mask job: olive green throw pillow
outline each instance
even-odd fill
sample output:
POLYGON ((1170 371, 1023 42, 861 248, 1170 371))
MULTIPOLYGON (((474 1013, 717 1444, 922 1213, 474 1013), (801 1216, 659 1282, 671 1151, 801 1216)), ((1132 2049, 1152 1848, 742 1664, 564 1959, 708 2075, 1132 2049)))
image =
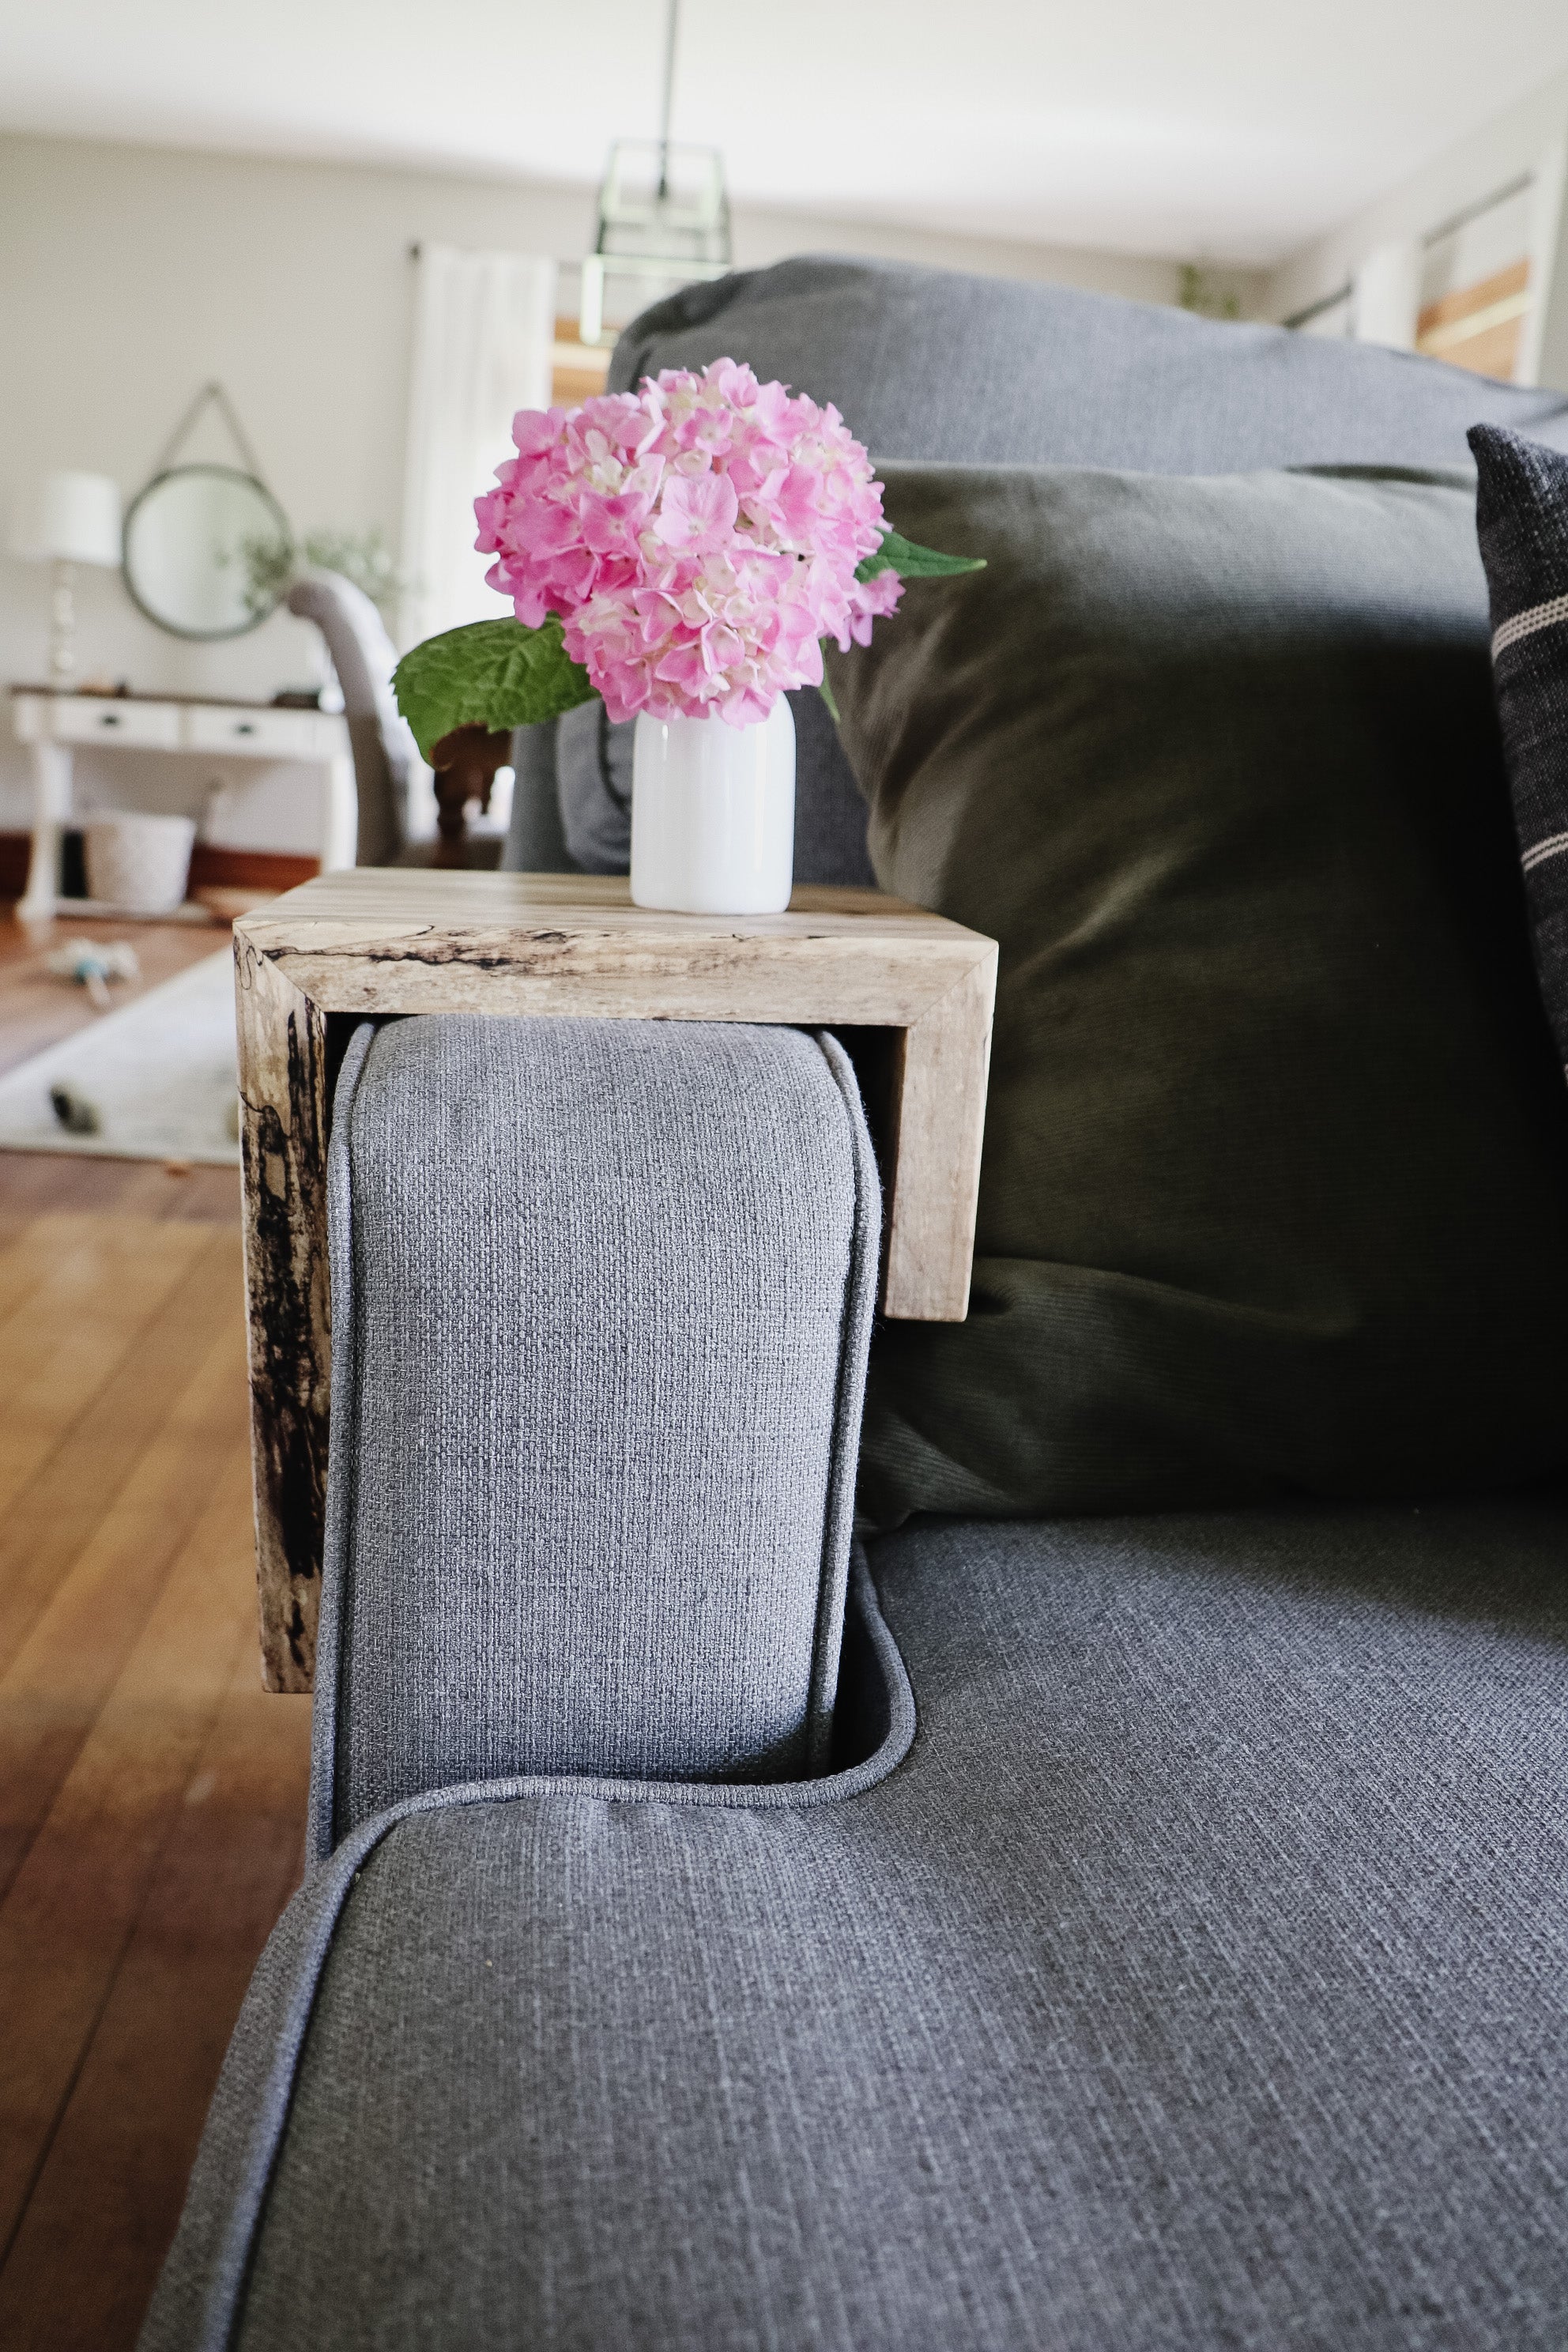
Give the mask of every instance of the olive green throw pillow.
POLYGON ((913 541, 987 559, 972 578, 908 586, 900 614, 829 668, 848 753, 873 808, 869 845, 881 886, 997 938, 1000 972, 971 1318, 963 1326, 884 1325, 876 1342, 863 1446, 863 1503, 880 1525, 918 1510, 1023 1516, 1300 1496, 1395 1498, 1533 1479, 1568 1461, 1568 1102, 1534 984, 1489 678, 1487 592, 1476 549, 1473 489, 1459 477, 1321 472, 1193 478, 1058 470, 888 467, 889 509, 913 541))

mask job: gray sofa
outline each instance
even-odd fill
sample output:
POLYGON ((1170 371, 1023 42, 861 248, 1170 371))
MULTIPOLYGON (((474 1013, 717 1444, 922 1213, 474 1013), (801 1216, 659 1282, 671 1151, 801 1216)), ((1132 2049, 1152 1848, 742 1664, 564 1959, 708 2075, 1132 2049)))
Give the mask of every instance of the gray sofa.
MULTIPOLYGON (((144 2341, 148 2350, 503 2347, 851 2352, 1277 2352, 1277 2347, 1520 2352, 1568 2333, 1568 1503, 1558 1493, 1038 1521, 926 1520, 857 1544, 848 1509, 877 1247, 878 1192, 860 1102, 835 1041, 763 1029, 447 1018, 364 1030, 343 1064, 332 1139, 333 1430, 308 1873, 248 1994, 144 2341)), ((841 404, 879 454, 1220 469, 1294 462, 1463 463, 1463 427, 1485 414, 1563 437, 1568 405, 1399 359, 1064 293, 805 261, 675 298, 624 338, 616 374, 731 352, 841 404)), ((556 741, 535 742, 513 848, 568 828, 556 741)))
MULTIPOLYGON (((628 328, 613 358, 611 387, 624 390, 661 367, 697 367, 734 355, 822 401, 834 400, 876 458, 1134 468, 1204 475, 1319 464, 1472 468, 1465 434, 1475 422, 1498 423, 1568 449, 1568 396, 1499 384, 1377 347, 1315 341, 1275 328, 1209 321, 1183 312, 1080 292, 847 258, 804 257, 675 294, 628 328)), ((512 871, 628 871, 631 729, 609 726, 597 701, 515 739, 512 823, 501 863, 512 871)), ((794 695, 798 749, 796 878, 864 885, 873 879, 865 847, 866 808, 816 692, 794 695)))

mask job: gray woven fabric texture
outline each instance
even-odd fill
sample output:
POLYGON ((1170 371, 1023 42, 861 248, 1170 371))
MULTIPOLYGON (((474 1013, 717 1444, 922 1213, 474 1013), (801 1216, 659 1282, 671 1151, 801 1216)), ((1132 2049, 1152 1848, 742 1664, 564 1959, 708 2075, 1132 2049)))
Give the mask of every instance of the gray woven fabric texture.
POLYGON ((340 1082, 331 1185, 334 1330, 331 1454, 312 1801, 318 1853, 355 1822, 421 1788, 521 1771, 596 1772, 643 1778, 788 1777, 820 1755, 831 1714, 851 1524, 853 1474, 877 1256, 879 1192, 858 1095, 840 1048, 797 1031, 730 1025, 440 1016, 363 1030, 340 1082))
POLYGON ((300 2056, 323 1968, 346 1901, 375 1846, 402 1822, 423 1811, 562 1798, 613 1805, 797 1812, 843 1804, 885 1779, 906 1758, 915 1732, 913 1698, 903 1665, 878 1605, 862 1551, 852 1558, 832 1770, 797 1782, 663 1782, 528 1776, 417 1794, 362 1825, 312 1869, 275 1929, 254 1975, 225 2061, 178 2229, 140 2337, 143 2352, 228 2352, 256 2233, 288 2116, 300 2056))
MULTIPOLYGON (((882 1603, 912 1677, 920 1730, 904 1764, 851 1801, 763 1812, 562 1796, 420 1813, 395 1829, 361 1866, 326 1965, 235 2340, 247 2352, 530 2346, 541 2352, 695 2352, 765 2346, 785 2352, 1557 2352, 1568 2305, 1565 1825, 1568 1510, 1517 1505, 929 1528, 882 1540, 873 1552, 882 1603)), ((150 2345, 186 2352, 200 2279, 188 2269, 150 2345)), ((234 2135, 249 2089, 237 2083, 217 2122, 234 2135)))
POLYGON ((512 739, 513 795, 507 835, 502 846, 501 865, 504 870, 521 872, 573 871, 575 863, 565 844, 559 783, 556 724, 552 723, 515 729, 512 739))
POLYGON ((610 385, 620 390, 665 367, 700 367, 728 355, 838 408, 876 458, 1123 467, 1177 473, 1219 473, 1304 464, 1468 465, 1467 430, 1478 421, 1503 423, 1559 446, 1568 446, 1568 394, 1506 385, 1411 355, 1295 334, 1276 327, 1209 321, 1178 310, 1066 288, 859 258, 808 255, 682 290, 642 313, 623 333, 611 362, 610 385))

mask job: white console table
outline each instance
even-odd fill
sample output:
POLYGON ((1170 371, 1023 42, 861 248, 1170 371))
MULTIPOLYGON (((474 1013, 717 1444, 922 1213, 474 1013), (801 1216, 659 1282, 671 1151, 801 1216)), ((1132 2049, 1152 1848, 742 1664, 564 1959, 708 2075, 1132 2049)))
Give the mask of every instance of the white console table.
POLYGON ((323 871, 353 866, 356 851, 357 802, 353 755, 347 722, 342 716, 306 709, 171 696, 96 695, 28 687, 13 688, 13 722, 16 738, 33 748, 34 806, 28 880, 16 913, 26 920, 52 916, 60 904, 60 835, 72 821, 72 754, 77 745, 300 762, 317 766, 322 773, 323 802, 321 858, 323 871))

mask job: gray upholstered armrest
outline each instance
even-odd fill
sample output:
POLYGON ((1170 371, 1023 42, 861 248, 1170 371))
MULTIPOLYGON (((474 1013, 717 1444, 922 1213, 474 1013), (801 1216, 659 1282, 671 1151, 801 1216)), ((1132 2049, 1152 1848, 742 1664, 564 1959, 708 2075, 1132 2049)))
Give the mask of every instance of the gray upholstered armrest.
POLYGON ((795 1778, 824 1759, 837 1679, 862 1386, 876 1274, 879 1202, 853 1074, 836 1043, 788 1028, 448 1016, 362 1027, 340 1078, 331 1172, 333 1410, 313 1777, 313 1849, 323 1853, 358 1822, 421 1789, 518 1772, 595 1773, 636 1778, 795 1778))
POLYGON ((513 793, 509 827, 500 859, 501 870, 528 873, 576 871, 575 863, 566 844, 560 804, 557 746, 560 720, 552 719, 515 730, 512 738, 513 793))

